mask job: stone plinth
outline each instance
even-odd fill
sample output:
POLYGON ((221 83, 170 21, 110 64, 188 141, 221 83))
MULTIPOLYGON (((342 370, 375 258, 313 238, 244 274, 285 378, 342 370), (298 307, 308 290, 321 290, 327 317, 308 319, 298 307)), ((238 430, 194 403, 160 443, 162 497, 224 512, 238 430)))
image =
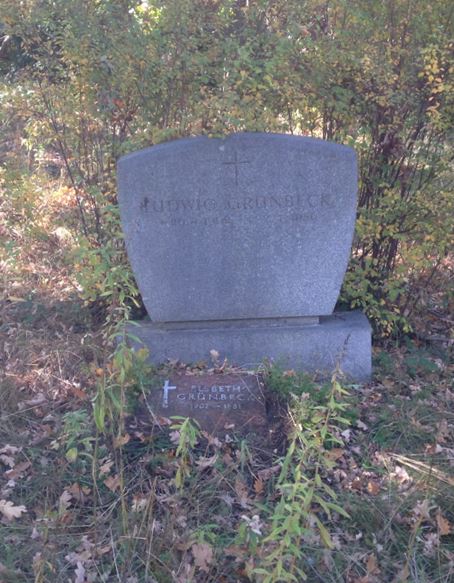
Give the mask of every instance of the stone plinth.
POLYGON ((184 362, 210 361, 210 350, 215 349, 220 353, 220 359, 227 357, 231 363, 248 368, 257 368, 266 357, 284 368, 319 373, 326 378, 330 376, 338 361, 342 371, 348 378, 360 381, 369 380, 371 373, 371 327, 366 317, 361 312, 340 312, 330 316, 321 317, 318 325, 316 319, 307 323, 306 319, 292 318, 277 320, 258 320, 227 322, 156 323, 146 320, 137 325, 129 326, 129 331, 140 339, 150 352, 150 361, 157 364, 164 362, 168 359, 178 359, 184 362))

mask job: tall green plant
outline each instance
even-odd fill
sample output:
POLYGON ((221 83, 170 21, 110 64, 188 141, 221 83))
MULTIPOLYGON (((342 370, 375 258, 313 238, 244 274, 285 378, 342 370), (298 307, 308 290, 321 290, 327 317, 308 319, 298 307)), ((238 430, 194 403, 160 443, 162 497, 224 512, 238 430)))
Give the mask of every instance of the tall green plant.
POLYGON ((322 479, 326 469, 331 468, 333 463, 328 456, 328 449, 344 444, 338 436, 340 427, 350 424, 343 414, 347 407, 345 400, 346 390, 341 386, 335 372, 331 382, 331 390, 322 404, 314 405, 307 393, 293 397, 290 408, 290 418, 293 425, 290 441, 276 485, 280 498, 273 512, 269 534, 262 540, 260 556, 264 557, 260 566, 253 570, 263 583, 274 583, 306 580, 307 576, 305 564, 306 558, 305 541, 313 537, 314 531, 318 531, 321 540, 326 547, 332 548, 333 544, 327 527, 324 523, 323 515, 330 519, 332 511, 347 517, 347 512, 336 503, 336 493, 322 479))

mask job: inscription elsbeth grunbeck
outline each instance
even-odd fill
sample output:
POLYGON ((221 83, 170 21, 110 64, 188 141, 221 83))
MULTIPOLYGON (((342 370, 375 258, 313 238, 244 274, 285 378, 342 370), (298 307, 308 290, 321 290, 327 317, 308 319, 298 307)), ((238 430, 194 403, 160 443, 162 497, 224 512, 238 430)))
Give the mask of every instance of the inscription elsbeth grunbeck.
POLYGON ((186 406, 189 410, 214 408, 215 409, 242 409, 243 404, 247 402, 254 402, 255 400, 250 393, 246 384, 240 384, 242 383, 205 386, 200 384, 193 384, 183 392, 177 392, 178 387, 170 384, 170 380, 166 380, 163 386, 162 407, 165 409, 169 408, 169 391, 175 390, 175 403, 186 406))
POLYGON ((166 417, 177 416, 191 416, 199 422, 203 428, 211 430, 222 431, 227 424, 230 428, 240 430, 247 425, 248 430, 263 429, 266 424, 266 418, 264 400, 260 383, 255 375, 231 374, 217 378, 212 375, 191 376, 175 375, 163 381, 162 389, 152 391, 150 398, 150 403, 155 411, 166 417))

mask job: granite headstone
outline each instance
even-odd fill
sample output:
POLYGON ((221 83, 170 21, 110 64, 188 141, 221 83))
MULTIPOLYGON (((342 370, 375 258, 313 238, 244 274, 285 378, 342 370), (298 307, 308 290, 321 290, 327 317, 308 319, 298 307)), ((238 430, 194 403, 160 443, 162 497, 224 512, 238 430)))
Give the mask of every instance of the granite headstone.
POLYGON ((371 336, 369 324, 363 314, 346 312, 332 315, 349 259, 356 212, 357 166, 354 149, 312 138, 273 134, 239 133, 220 140, 200 137, 173 141, 124 156, 118 161, 118 180, 121 217, 129 257, 150 319, 135 331, 149 348, 152 361, 159 362, 169 358, 191 361, 207 358, 212 348, 236 364, 254 366, 267 357, 289 367, 328 374, 338 362, 345 373, 358 380, 368 379, 371 371, 371 336))

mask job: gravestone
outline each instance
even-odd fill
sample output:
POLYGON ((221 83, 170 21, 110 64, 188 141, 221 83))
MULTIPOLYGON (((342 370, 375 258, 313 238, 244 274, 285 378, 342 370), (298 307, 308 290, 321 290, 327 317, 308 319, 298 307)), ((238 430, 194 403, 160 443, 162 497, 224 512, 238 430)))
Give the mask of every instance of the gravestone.
POLYGON ((212 348, 237 366, 256 367, 267 357, 284 367, 329 375, 338 363, 345 374, 355 380, 367 380, 371 373, 371 328, 365 316, 358 312, 333 312, 349 259, 356 213, 357 169, 355 151, 348 147, 311 138, 274 134, 238 133, 223 139, 199 137, 173 141, 124 156, 118 162, 119 203, 127 250, 145 306, 151 319, 131 328, 149 349, 152 362, 159 363, 171 358, 188 362, 208 359, 212 348))
POLYGON ((152 390, 148 398, 148 404, 155 414, 165 417, 181 416, 194 418, 202 428, 213 434, 220 434, 228 432, 252 432, 265 435, 267 422, 266 417, 265 401, 261 383, 256 375, 231 373, 219 375, 208 374, 194 375, 174 374, 163 380, 160 388, 152 390))

